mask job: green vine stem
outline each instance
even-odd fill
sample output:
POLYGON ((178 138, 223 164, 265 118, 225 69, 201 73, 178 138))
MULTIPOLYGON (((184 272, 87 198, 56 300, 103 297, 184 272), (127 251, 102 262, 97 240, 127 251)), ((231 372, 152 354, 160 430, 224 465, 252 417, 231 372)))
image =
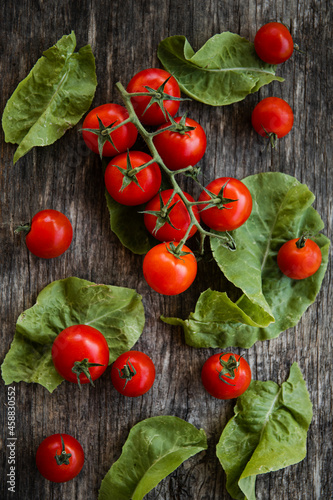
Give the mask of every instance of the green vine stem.
MULTIPOLYGON (((234 241, 229 233, 223 234, 217 234, 204 229, 195 217, 193 210, 193 206, 198 204, 198 202, 189 202, 183 192, 175 178, 176 174, 192 173, 196 173, 198 170, 191 166, 178 170, 173 171, 166 167, 154 144, 153 140, 159 131, 152 132, 148 132, 139 120, 135 112, 131 101, 131 97, 139 94, 134 94, 128 93, 120 82, 117 82, 116 87, 120 93, 126 108, 130 116, 126 120, 111 128, 110 133, 126 123, 131 122, 135 125, 137 129, 150 151, 153 161, 157 163, 167 176, 175 193, 177 193, 184 203, 188 211, 190 218, 190 223, 185 235, 181 240, 176 248, 175 253, 179 254, 183 246, 187 240, 190 232, 193 226, 197 228, 200 234, 200 253, 202 254, 204 250, 204 241, 206 237, 214 237, 220 239, 223 243, 225 247, 231 250, 237 249, 234 241)), ((202 187, 200 183, 193 174, 193 179, 202 187)), ((133 176, 137 171, 137 169, 133 169, 133 176)), ((167 130, 163 129, 161 132, 167 130)))

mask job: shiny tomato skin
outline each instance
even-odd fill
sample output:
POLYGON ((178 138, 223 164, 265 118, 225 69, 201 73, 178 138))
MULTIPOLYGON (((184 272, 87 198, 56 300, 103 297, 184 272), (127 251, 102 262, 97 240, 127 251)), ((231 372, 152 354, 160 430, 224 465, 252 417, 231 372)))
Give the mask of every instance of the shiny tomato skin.
POLYGON ((155 367, 153 362, 149 356, 144 353, 139 351, 132 350, 122 354, 116 359, 111 368, 111 380, 116 390, 124 396, 133 397, 137 397, 142 395, 149 391, 153 384, 155 379, 155 367), (119 374, 126 364, 132 369, 132 366, 136 372, 126 384, 126 379, 122 378, 119 374))
MULTIPOLYGON (((185 168, 189 166, 195 166, 202 158, 206 150, 207 142, 206 135, 201 125, 194 120, 186 117, 185 126, 194 127, 196 128, 183 134, 175 131, 168 131, 162 132, 154 137, 154 144, 164 163, 170 170, 176 170, 185 168)), ((161 126, 158 130, 160 130, 172 124, 168 121, 166 124, 161 126)), ((180 122, 182 117, 175 118, 176 123, 180 122)))
POLYGON ((276 134, 277 138, 281 138, 288 134, 293 127, 294 117, 292 109, 287 102, 280 98, 274 97, 268 97, 259 102, 253 110, 251 118, 252 124, 257 133, 266 138, 270 134, 276 134))
POLYGON ((291 57, 294 49, 294 45, 292 37, 288 29, 283 24, 276 22, 270 22, 261 27, 256 34, 254 41, 254 45, 257 55, 265 62, 271 64, 279 64, 284 62, 291 57))
POLYGON ((236 354, 228 353, 217 353, 208 358, 204 364, 202 369, 201 376, 202 382, 207 392, 215 398, 224 400, 236 398, 245 392, 249 386, 251 381, 251 371, 250 367, 245 359, 236 354), (240 365, 235 371, 235 377, 231 378, 227 374, 222 376, 222 379, 226 380, 227 383, 220 380, 219 375, 222 369, 222 367, 219 360, 221 356, 224 361, 228 360, 230 356, 234 356, 237 362, 240 360, 240 365))
MULTIPOLYGON (((100 118, 104 126, 117 125, 128 118, 128 111, 121 105, 112 103, 108 103, 95 108, 88 113, 84 120, 82 128, 99 129, 98 117, 100 118)), ((116 149, 115 149, 110 142, 106 141, 103 147, 103 156, 110 157, 117 155, 131 148, 137 139, 137 130, 133 123, 127 123, 110 134, 116 149)), ((98 154, 99 154, 98 143, 98 136, 91 132, 82 130, 82 135, 85 142, 89 149, 98 154)))
MULTIPOLYGON (((103 366, 93 366, 89 368, 90 375, 93 381, 100 377, 107 368, 109 360, 109 350, 107 342, 103 334, 98 330, 88 325, 79 324, 71 326, 60 332, 53 343, 51 353, 53 362, 56 370, 66 380, 77 384, 78 383, 76 374, 71 371, 76 361, 81 361, 87 357, 89 363, 98 363, 103 366)), ((82 372, 80 375, 80 383, 83 384, 89 383, 89 379, 82 372)))
MULTIPOLYGON (((160 169, 156 161, 139 172, 136 176, 138 182, 141 188, 133 181, 121 191, 124 177, 116 166, 126 170, 127 164, 127 153, 122 153, 111 160, 106 169, 105 174, 105 182, 106 188, 112 198, 121 204, 129 206, 133 206, 148 202, 158 191, 160 187, 162 178, 160 169)), ((140 151, 130 151, 129 155, 132 168, 138 167, 151 160, 152 156, 140 151)))
MULTIPOLYGON (((172 188, 161 192, 161 195, 164 205, 172 206, 173 204, 177 203, 172 209, 169 215, 173 228, 169 223, 165 223, 155 234, 154 231, 157 217, 153 215, 145 213, 144 216, 144 223, 147 229, 154 237, 160 241, 180 241, 184 236, 190 224, 190 216, 184 203, 176 192, 169 203, 170 198, 174 192, 172 188)), ((156 196, 149 201, 145 208, 145 211, 159 211, 161 207, 159 195, 158 193, 156 196)), ((194 205, 192 206, 193 212, 197 221, 200 222, 200 217, 198 207, 194 205)), ((193 226, 189 233, 188 238, 192 237, 197 230, 196 226, 193 226)), ((184 191, 183 193, 190 202, 194 202, 193 197, 184 191)))
MULTIPOLYGON (((164 242, 153 247, 146 255, 143 262, 143 272, 145 279, 150 287, 158 293, 166 295, 177 295, 188 289, 195 279, 197 272, 197 262, 192 252, 187 246, 183 245, 182 252, 190 252, 186 255, 183 255, 178 258, 173 255, 166 249, 170 247, 170 242, 164 242)), ((174 242, 176 248, 179 242, 174 242)))
POLYGON ((279 250, 277 258, 277 262, 281 272, 290 278, 297 280, 305 279, 313 275, 320 267, 322 259, 321 251, 318 245, 312 240, 308 238, 302 248, 298 248, 296 244, 299 238, 296 238, 285 242, 279 250))
POLYGON ((67 434, 62 433, 60 434, 54 434, 49 436, 42 441, 37 450, 36 457, 36 464, 39 471, 47 480, 58 483, 66 482, 78 475, 82 468, 84 463, 84 452, 80 443, 73 437, 67 434), (73 455, 69 459, 70 464, 64 464, 58 465, 54 457, 61 454, 62 448, 61 435, 63 439, 66 453, 73 455))
POLYGON ((57 257, 63 254, 70 246, 73 236, 73 231, 71 223, 67 217, 59 211, 50 209, 46 209, 39 212, 32 218, 30 231, 27 234, 25 241, 29 251, 38 257, 48 259, 57 257))
MULTIPOLYGON (((156 68, 150 68, 138 72, 130 81, 126 89, 128 93, 147 92, 146 85, 155 90, 156 90, 170 77, 170 73, 162 69, 156 68)), ((167 120, 162 111, 157 103, 153 103, 146 111, 147 106, 152 98, 148 96, 133 96, 131 99, 134 109, 141 123, 145 125, 152 125, 156 126, 166 122, 167 120)), ((180 91, 179 86, 174 77, 171 77, 164 87, 164 91, 165 93, 174 97, 180 97, 180 91)), ((177 113, 180 104, 179 101, 165 100, 164 103, 164 108, 172 117, 177 113)))
MULTIPOLYGON (((214 180, 205 187, 214 194, 218 194, 225 183, 227 183, 223 192, 225 198, 237 200, 237 201, 225 204, 225 208, 221 209, 214 207, 203 210, 207 205, 204 204, 200 205, 200 215, 203 222, 212 229, 218 231, 230 231, 236 229, 246 222, 250 215, 252 210, 252 198, 250 192, 243 182, 231 177, 222 177, 214 180)), ((198 201, 206 201, 210 200, 209 195, 203 190, 198 201)))

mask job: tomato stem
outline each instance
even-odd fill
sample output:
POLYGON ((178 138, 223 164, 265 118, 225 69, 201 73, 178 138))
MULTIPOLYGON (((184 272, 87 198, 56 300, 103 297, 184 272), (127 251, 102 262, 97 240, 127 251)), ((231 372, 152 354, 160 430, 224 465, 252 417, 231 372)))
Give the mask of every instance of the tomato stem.
POLYGON ((65 446, 63 438, 61 434, 60 435, 62 446, 62 450, 59 456, 56 452, 55 458, 57 465, 61 466, 62 465, 68 465, 70 464, 69 459, 72 455, 71 453, 67 453, 65 449, 65 446))
POLYGON ((104 366, 103 364, 95 363, 90 363, 87 357, 81 361, 75 361, 74 365, 72 368, 72 372, 76 374, 79 388, 81 391, 81 388, 80 375, 83 374, 87 377, 92 386, 94 386, 93 380, 92 380, 89 368, 95 366, 104 366))
POLYGON ((222 368, 222 370, 218 372, 219 374, 219 379, 224 383, 228 385, 234 386, 234 384, 232 384, 226 380, 225 376, 228 375, 228 379, 233 380, 235 377, 240 364, 241 357, 239 357, 238 362, 235 357, 232 353, 226 362, 221 358, 224 356, 229 353, 224 353, 219 357, 219 361, 222 368))
POLYGON ((302 234, 302 235, 298 240, 296 243, 297 248, 300 249, 304 247, 306 243, 307 237, 307 235, 306 234, 302 234))
POLYGON ((126 362, 126 363, 121 370, 117 368, 119 375, 120 379, 125 379, 125 384, 123 388, 124 389, 129 381, 135 376, 137 372, 130 360, 130 358, 128 358, 126 362))
POLYGON ((29 232, 31 228, 31 224, 30 223, 26 223, 26 224, 19 226, 13 232, 17 234, 21 232, 25 232, 28 233, 29 232))

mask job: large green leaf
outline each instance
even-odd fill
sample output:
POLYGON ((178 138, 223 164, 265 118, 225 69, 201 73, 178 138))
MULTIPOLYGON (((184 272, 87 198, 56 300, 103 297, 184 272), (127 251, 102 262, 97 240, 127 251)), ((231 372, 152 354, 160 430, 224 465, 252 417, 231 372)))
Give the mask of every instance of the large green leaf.
POLYGON ((312 417, 312 406, 305 383, 298 365, 294 363, 291 368, 289 379, 280 386, 271 381, 264 382, 252 381, 250 386, 244 394, 238 398, 237 403, 234 409, 235 415, 228 423, 223 431, 217 447, 217 455, 227 476, 227 489, 232 498, 239 500, 255 500, 255 483, 257 475, 277 470, 299 462, 306 457, 306 441, 307 433, 312 417))
POLYGON ((44 146, 52 144, 64 134, 67 130, 75 125, 89 108, 92 102, 97 84, 95 69, 95 59, 89 45, 83 47, 75 54, 76 38, 73 31, 70 35, 64 36, 53 46, 45 51, 25 79, 21 81, 8 101, 3 114, 2 123, 6 142, 19 144, 14 156, 14 163, 35 146, 44 146))
POLYGON ((51 355, 52 344, 56 337, 63 329, 76 324, 83 324, 92 326, 101 332, 105 337, 109 347, 111 363, 122 353, 128 350, 136 343, 142 332, 145 320, 141 296, 131 289, 106 285, 101 285, 77 278, 72 277, 53 282, 43 289, 38 296, 36 304, 21 314, 17 321, 14 339, 2 365, 2 376, 6 384, 23 381, 39 383, 52 392, 63 380, 54 368, 51 355))
POLYGON ((311 205, 315 197, 308 188, 289 175, 271 172, 251 176, 243 180, 249 189, 253 199, 253 208, 251 216, 245 224, 232 233, 237 249, 234 253, 224 248, 218 239, 212 237, 211 244, 214 257, 226 278, 244 294, 234 304, 224 292, 206 290, 199 298, 194 312, 184 321, 177 318, 163 318, 167 323, 183 325, 187 344, 197 347, 217 347, 224 348, 232 346, 247 348, 251 346, 258 340, 264 340, 276 337, 283 331, 297 324, 304 312, 315 299, 319 291, 327 266, 330 241, 322 234, 313 237, 321 249, 323 259, 319 270, 312 276, 304 280, 292 280, 280 272, 276 262, 277 252, 284 242, 298 236, 307 231, 315 233, 323 229, 323 223, 319 215, 311 205), (264 322, 270 317, 273 322, 269 324, 264 322))
POLYGON ((182 462, 201 451, 207 449, 207 442, 205 432, 196 428, 191 424, 177 417, 171 416, 160 416, 147 419, 135 425, 131 430, 120 457, 112 466, 101 483, 98 500, 140 500, 164 478, 177 468, 182 462))
POLYGON ((249 94, 257 91, 262 86, 275 80, 282 81, 284 79, 274 75, 276 66, 265 63, 256 55, 254 44, 236 34, 225 32, 213 36, 195 53, 187 40, 184 36, 174 36, 167 38, 160 43, 158 49, 158 56, 165 69, 171 73, 177 80, 182 91, 194 99, 214 106, 227 105, 242 100, 249 94))

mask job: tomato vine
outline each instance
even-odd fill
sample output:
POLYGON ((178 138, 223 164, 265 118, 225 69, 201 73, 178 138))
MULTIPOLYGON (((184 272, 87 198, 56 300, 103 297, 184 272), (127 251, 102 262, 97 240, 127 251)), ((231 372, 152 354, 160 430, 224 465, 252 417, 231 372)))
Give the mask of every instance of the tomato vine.
MULTIPOLYGON (((181 199, 184 203, 188 211, 190 218, 190 223, 185 234, 178 244, 175 250, 175 254, 179 254, 183 246, 187 240, 194 226, 196 227, 200 235, 200 254, 203 254, 204 248, 204 241, 207 236, 217 238, 222 241, 224 246, 230 250, 236 250, 235 243, 231 235, 227 232, 224 234, 217 234, 204 229, 196 217, 193 207, 201 203, 197 201, 189 201, 175 178, 177 174, 184 174, 192 178, 203 190, 207 190, 201 184, 197 178, 199 171, 196 167, 190 166, 177 170, 170 170, 163 161, 154 144, 153 140, 156 135, 167 130, 174 130, 173 124, 160 130, 149 132, 140 121, 134 109, 131 98, 134 94, 128 92, 119 81, 116 86, 121 96, 129 115, 127 119, 116 125, 110 129, 110 133, 129 122, 134 124, 150 151, 153 161, 157 163, 166 175, 169 180, 173 190, 174 194, 178 194, 181 199)), ((133 174, 135 173, 135 169, 133 169, 133 174)))

